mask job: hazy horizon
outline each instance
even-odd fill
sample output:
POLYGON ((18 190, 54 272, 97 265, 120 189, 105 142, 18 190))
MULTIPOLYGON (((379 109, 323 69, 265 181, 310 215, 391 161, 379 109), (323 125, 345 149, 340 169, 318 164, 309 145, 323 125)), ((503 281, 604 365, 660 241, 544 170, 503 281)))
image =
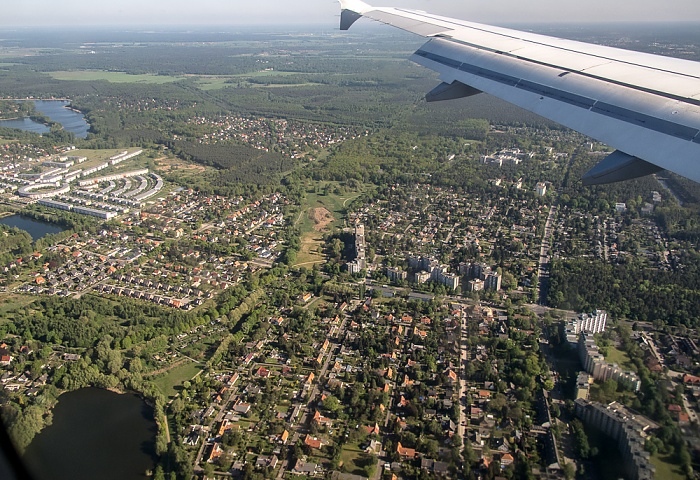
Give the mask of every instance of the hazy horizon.
MULTIPOLYGON (((152 0, 148 3, 131 0, 118 0, 108 3, 97 3, 84 0, 67 0, 63 2, 44 0, 25 0, 4 6, 0 25, 4 27, 82 26, 229 26, 315 25, 332 27, 337 26, 340 8, 337 0, 316 0, 300 2, 285 0, 262 0, 255 2, 204 0, 195 3, 183 0, 152 0)), ((536 0, 532 2, 505 0, 487 3, 483 1, 456 4, 449 0, 380 0, 367 2, 377 6, 393 6, 424 10, 432 13, 485 23, 614 23, 637 22, 700 22, 700 3, 695 0, 676 0, 662 4, 655 0, 620 0, 613 2, 606 0, 591 0, 585 3, 550 0, 536 0)))

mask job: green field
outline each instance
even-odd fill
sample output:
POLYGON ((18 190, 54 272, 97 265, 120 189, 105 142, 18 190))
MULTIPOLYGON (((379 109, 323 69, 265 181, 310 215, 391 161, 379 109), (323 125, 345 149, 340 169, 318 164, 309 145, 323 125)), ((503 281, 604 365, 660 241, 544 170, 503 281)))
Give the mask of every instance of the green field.
POLYGON ((317 83, 307 82, 308 83, 288 84, 267 84, 263 85, 259 84, 250 84, 254 88, 283 88, 302 87, 317 86, 322 84, 317 83))
POLYGON ((49 73, 54 79, 68 81, 95 81, 104 80, 113 83, 133 83, 156 84, 161 84, 178 81, 186 77, 174 76, 165 76, 148 74, 134 75, 122 72, 94 71, 56 71, 49 73))
POLYGON ((11 294, 3 294, 0 298, 0 324, 13 320, 8 317, 7 313, 16 309, 28 306, 36 300, 36 297, 11 294))
POLYGON ((681 480, 687 477, 682 472, 680 466, 672 464, 672 455, 667 455, 663 456, 656 454, 651 457, 651 461, 656 469, 655 478, 667 480, 681 480))
POLYGON ((608 352, 606 356, 605 355, 605 360, 610 363, 616 363, 621 367, 626 370, 636 371, 636 367, 631 361, 628 355, 624 352, 611 345, 606 347, 608 352))
POLYGON ((295 224, 301 231, 301 249, 297 257, 296 265, 309 267, 314 263, 319 263, 323 261, 322 249, 323 235, 334 231, 344 225, 344 217, 347 205, 362 192, 351 192, 339 194, 331 193, 339 185, 334 182, 319 182, 313 189, 308 191, 301 207, 301 211, 295 220, 295 224), (313 213, 319 209, 326 209, 332 217, 328 222, 319 223, 313 213), (329 194, 323 193, 327 186, 329 194))
POLYGON ((228 76, 204 76, 202 77, 197 77, 196 84, 200 89, 205 91, 221 89, 236 86, 236 83, 226 83, 232 78, 228 76))
POLYGON ((358 444, 354 443, 348 443, 343 448, 341 453, 342 469, 344 471, 353 474, 365 476, 368 470, 374 471, 373 465, 376 465, 376 458, 372 455, 367 454, 361 450, 358 444))
POLYGON ((193 362, 189 362, 171 369, 171 370, 154 378, 153 382, 166 396, 173 398, 177 393, 177 387, 181 385, 184 382, 192 379, 197 373, 201 371, 201 367, 193 362))
POLYGON ((287 76, 294 75, 299 75, 299 72, 289 72, 273 70, 262 70, 264 71, 251 72, 247 73, 237 74, 231 75, 231 78, 251 78, 287 76))

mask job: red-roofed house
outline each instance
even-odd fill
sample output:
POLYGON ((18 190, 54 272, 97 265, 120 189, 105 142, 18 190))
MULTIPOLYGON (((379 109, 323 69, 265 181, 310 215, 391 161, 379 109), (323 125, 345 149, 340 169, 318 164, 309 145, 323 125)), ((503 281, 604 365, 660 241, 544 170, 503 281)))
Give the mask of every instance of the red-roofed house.
POLYGON ((374 434, 378 435, 380 432, 379 426, 376 422, 374 426, 366 426, 364 427, 368 434, 370 435, 374 434))
POLYGON ((452 370, 450 368, 447 373, 448 380, 450 383, 454 383, 457 382, 458 378, 457 374, 452 370))
POLYGON ((316 438, 309 435, 307 435, 304 441, 304 443, 312 448, 317 449, 321 449, 322 445, 323 445, 321 440, 316 438))
POLYGON ((406 448, 402 446, 401 442, 398 442, 397 447, 397 452, 401 457, 408 458, 415 458, 417 454, 415 449, 410 448, 406 448))
POLYGON ((319 424, 320 425, 328 425, 332 426, 333 420, 329 418, 322 416, 318 410, 317 410, 314 415, 313 420, 319 424))

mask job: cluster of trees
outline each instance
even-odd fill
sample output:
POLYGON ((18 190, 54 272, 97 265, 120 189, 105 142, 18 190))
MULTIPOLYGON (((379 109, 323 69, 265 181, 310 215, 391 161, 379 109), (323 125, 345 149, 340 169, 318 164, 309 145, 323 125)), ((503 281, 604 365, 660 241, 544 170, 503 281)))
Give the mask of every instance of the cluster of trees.
POLYGON ((551 280, 548 302, 552 307, 582 311, 591 311, 597 308, 602 308, 610 312, 613 317, 627 317, 638 320, 656 321, 676 325, 697 326, 700 315, 700 254, 685 251, 680 262, 685 266, 682 270, 664 270, 650 269, 641 261, 630 258, 626 262, 612 265, 600 260, 582 258, 553 261, 551 271, 551 280))
POLYGON ((297 164, 294 160, 273 152, 267 152, 243 145, 227 144, 207 145, 184 141, 168 143, 175 154, 182 158, 209 166, 213 166, 221 170, 213 182, 214 185, 225 185, 229 183, 239 183, 268 184, 272 182, 279 181, 280 175, 292 169, 297 164))
POLYGON ((32 239, 28 232, 15 228, 4 225, 0 225, 0 265, 7 266, 11 261, 15 260, 19 257, 25 256, 33 251, 32 244, 32 239))
POLYGON ((28 117, 37 113, 33 102, 17 102, 9 100, 0 100, 0 119, 11 119, 28 117))
POLYGON ((176 334, 190 329, 204 321, 197 313, 164 308, 156 305, 125 298, 115 302, 92 295, 85 295, 79 298, 42 297, 29 306, 18 308, 7 313, 7 318, 12 318, 12 322, 4 324, 3 329, 6 333, 20 335, 26 341, 38 340, 43 343, 56 344, 79 348, 88 348, 94 345, 98 339, 108 335, 113 338, 115 345, 121 345, 125 340, 132 343, 150 340, 163 333, 176 334))
POLYGON ((266 294, 262 288, 252 293, 237 307, 229 312, 226 317, 228 325, 232 333, 224 338, 208 361, 208 366, 214 366, 219 364, 224 356, 229 350, 229 346, 233 343, 238 344, 244 336, 256 322, 247 320, 241 324, 241 321, 245 315, 249 313, 259 300, 266 294))

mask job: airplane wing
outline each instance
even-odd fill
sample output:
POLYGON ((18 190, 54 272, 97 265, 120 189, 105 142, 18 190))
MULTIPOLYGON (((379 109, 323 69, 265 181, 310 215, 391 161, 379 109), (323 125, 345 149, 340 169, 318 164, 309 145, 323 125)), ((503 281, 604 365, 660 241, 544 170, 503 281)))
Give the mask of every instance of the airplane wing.
POLYGON ((413 10, 371 6, 359 0, 341 0, 341 30, 347 30, 358 18, 365 17, 430 38, 427 42, 412 55, 412 60, 439 73, 442 83, 426 96, 427 101, 447 100, 486 92, 601 141, 617 149, 583 176, 583 183, 588 185, 614 182, 634 178, 667 169, 700 183, 700 63, 573 41, 474 23, 413 10))

